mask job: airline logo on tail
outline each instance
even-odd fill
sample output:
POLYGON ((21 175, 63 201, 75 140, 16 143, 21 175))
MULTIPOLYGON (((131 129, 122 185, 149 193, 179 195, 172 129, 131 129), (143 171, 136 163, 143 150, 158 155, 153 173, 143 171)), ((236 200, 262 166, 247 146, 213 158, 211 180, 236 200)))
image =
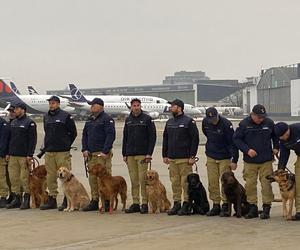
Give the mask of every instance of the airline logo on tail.
POLYGON ((38 95, 38 92, 32 87, 34 86, 28 86, 28 89, 29 95, 38 95))
POLYGON ((17 94, 20 95, 20 93, 16 86, 13 82, 10 82, 11 89, 17 94))
POLYGON ((73 84, 69 84, 70 91, 71 95, 73 101, 78 102, 87 102, 87 100, 83 95, 79 89, 73 84))
POLYGON ((13 93, 10 87, 7 85, 6 84, 3 80, 0 79, 0 97, 4 97, 13 96, 13 93))

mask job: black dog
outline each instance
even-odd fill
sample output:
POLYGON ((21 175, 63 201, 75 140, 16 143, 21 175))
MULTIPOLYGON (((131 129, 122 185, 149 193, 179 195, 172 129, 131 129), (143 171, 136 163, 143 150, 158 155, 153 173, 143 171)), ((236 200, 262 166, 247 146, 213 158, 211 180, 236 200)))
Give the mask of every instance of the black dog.
POLYGON ((229 207, 227 216, 231 216, 231 212, 232 204, 234 205, 235 215, 236 217, 240 218, 240 217, 245 215, 249 212, 249 208, 250 204, 247 201, 247 199, 245 189, 238 181, 235 177, 233 172, 231 171, 227 171, 225 172, 224 172, 221 178, 222 186, 228 202, 228 207, 229 207))
POLYGON ((192 173, 187 176, 188 187, 189 203, 189 214, 199 214, 204 215, 208 212, 210 208, 206 193, 206 191, 200 180, 200 179, 199 175, 195 173, 192 173))

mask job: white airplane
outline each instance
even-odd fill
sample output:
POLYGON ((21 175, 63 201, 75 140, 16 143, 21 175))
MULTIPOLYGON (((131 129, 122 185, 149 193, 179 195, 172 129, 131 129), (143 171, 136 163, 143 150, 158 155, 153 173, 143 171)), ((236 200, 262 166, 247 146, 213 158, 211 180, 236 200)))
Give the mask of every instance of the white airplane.
MULTIPOLYGON (((11 89, 9 85, 6 84, 4 80, 0 79, 0 92, 0 106, 5 107, 8 105, 6 104, 21 102, 25 104, 27 108, 27 112, 31 114, 42 114, 48 112, 49 108, 49 105, 47 99, 49 99, 51 95, 20 95, 15 92, 11 89)), ((62 109, 69 112, 71 112, 75 110, 69 106, 69 101, 66 99, 61 98, 61 109, 62 109)))
MULTIPOLYGON (((215 107, 220 115, 224 115, 233 116, 243 115, 243 111, 240 107, 236 107, 232 106, 231 107, 227 106, 215 106, 215 107)), ((207 107, 196 107, 201 113, 202 116, 205 116, 207 107)))

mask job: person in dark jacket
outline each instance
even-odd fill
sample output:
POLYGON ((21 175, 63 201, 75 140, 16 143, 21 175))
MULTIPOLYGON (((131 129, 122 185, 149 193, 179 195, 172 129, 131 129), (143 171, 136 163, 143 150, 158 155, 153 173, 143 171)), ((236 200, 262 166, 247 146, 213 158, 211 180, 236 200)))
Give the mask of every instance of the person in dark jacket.
POLYGON ((295 201, 296 213, 293 219, 296 220, 300 220, 300 123, 297 123, 289 125, 283 122, 280 122, 275 125, 275 134, 279 137, 280 141, 280 154, 278 166, 279 169, 285 169, 288 162, 291 149, 297 154, 297 158, 295 165, 296 194, 295 201))
POLYGON ((127 213, 132 213, 139 212, 142 214, 148 213, 148 201, 146 191, 146 184, 145 179, 148 167, 148 164, 151 160, 156 141, 156 128, 154 122, 151 117, 143 112, 141 106, 141 101, 138 99, 131 99, 131 114, 126 118, 123 133, 123 144, 122 148, 123 160, 127 164, 131 182, 131 188, 133 203, 129 208, 124 211, 127 213), (141 189, 142 203, 140 208, 140 191, 141 189))
POLYGON ((8 195, 8 188, 6 175, 7 165, 6 156, 8 152, 9 134, 10 133, 9 124, 2 118, 0 118, 0 208, 2 208, 6 207, 7 203, 7 199, 6 198, 8 195))
POLYGON ((243 153, 244 167, 243 176, 246 182, 245 186, 247 198, 247 200, 250 204, 250 208, 249 213, 244 217, 247 219, 258 217, 257 198, 257 178, 258 176, 262 186, 261 193, 262 191, 263 211, 260 216, 261 219, 268 219, 270 215, 271 204, 274 198, 271 184, 265 177, 273 173, 272 163, 274 159, 274 155, 277 155, 279 151, 279 140, 274 131, 274 121, 267 117, 266 108, 262 105, 258 104, 253 107, 251 114, 240 122, 239 125, 234 134, 233 140, 236 145, 243 153))
POLYGON ((10 125, 10 131, 8 152, 8 156, 9 162, 8 169, 11 183, 12 195, 12 201, 5 207, 9 209, 12 208, 30 209, 30 201, 29 178, 30 168, 37 141, 37 133, 36 126, 35 122, 30 119, 26 114, 26 105, 23 103, 17 103, 15 106, 16 119, 13 120, 10 125), (24 193, 23 197, 20 191, 20 186, 22 186, 24 193))
MULTIPOLYGON (((112 150, 116 132, 115 131, 115 125, 114 121, 104 110, 104 103, 102 99, 99 98, 95 98, 87 104, 91 105, 91 115, 85 124, 83 131, 82 138, 82 149, 83 157, 86 158, 90 167, 96 164, 100 164, 106 167, 107 170, 111 175, 112 171, 112 158, 113 154, 112 150)), ((89 175, 89 184, 91 189, 91 193, 92 199, 88 205, 82 209, 84 211, 89 211, 98 210, 99 196, 98 182, 97 177, 93 175, 89 175)), ((106 200, 104 205, 105 207, 105 211, 108 211, 109 207, 109 202, 110 201, 106 200)))
MULTIPOLYGON (((71 170, 71 157, 70 152, 71 146, 77 136, 77 132, 75 123, 71 115, 65 111, 60 109, 60 101, 59 97, 55 96, 51 96, 48 100, 49 104, 49 109, 48 113, 44 117, 44 128, 45 134, 44 141, 45 163, 47 171, 47 184, 49 191, 49 197, 48 202, 40 207, 41 210, 56 209, 57 207, 57 202, 56 198, 58 193, 57 188, 58 188, 57 179, 57 170, 62 166, 66 167, 71 170)), ((65 196, 62 205, 57 209, 62 212, 67 206, 67 202, 65 196)))
POLYGON ((207 158, 207 164, 208 186, 210 198, 213 202, 213 208, 206 214, 209 216, 214 216, 219 215, 222 217, 229 216, 228 209, 228 204, 224 193, 222 189, 222 198, 220 192, 220 178, 224 172, 230 170, 230 169, 235 170, 237 166, 238 156, 239 153, 237 148, 234 144, 232 139, 234 131, 232 123, 226 118, 219 115, 215 107, 211 107, 206 110, 206 116, 203 120, 202 125, 202 130, 207 139, 205 147, 205 151, 207 158), (220 205, 221 199, 223 200, 222 209, 220 205))
POLYGON ((164 163, 169 165, 169 173, 172 186, 174 204, 172 208, 168 213, 168 215, 188 215, 189 204, 188 204, 187 181, 187 175, 192 172, 192 167, 195 162, 195 158, 197 154, 199 142, 199 134, 198 129, 194 120, 184 114, 184 103, 180 100, 176 99, 171 104, 171 111, 173 115, 166 123, 163 135, 163 143, 162 154, 164 163), (183 191, 184 201, 181 207, 182 193, 183 191))

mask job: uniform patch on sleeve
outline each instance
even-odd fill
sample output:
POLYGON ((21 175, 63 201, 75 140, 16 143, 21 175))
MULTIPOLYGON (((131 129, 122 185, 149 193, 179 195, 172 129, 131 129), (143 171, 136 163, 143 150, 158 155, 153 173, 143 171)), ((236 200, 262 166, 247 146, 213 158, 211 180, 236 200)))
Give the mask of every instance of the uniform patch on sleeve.
POLYGON ((232 124, 230 127, 231 128, 233 128, 232 124))
POLYGON ((73 116, 70 116, 70 119, 73 119, 73 116))
POLYGON ((35 123, 32 123, 29 125, 34 126, 35 126, 35 123))
POLYGON ((110 123, 114 123, 114 121, 112 120, 110 120, 110 123))
POLYGON ((191 120, 193 121, 191 122, 195 124, 197 122, 195 120, 191 120))

